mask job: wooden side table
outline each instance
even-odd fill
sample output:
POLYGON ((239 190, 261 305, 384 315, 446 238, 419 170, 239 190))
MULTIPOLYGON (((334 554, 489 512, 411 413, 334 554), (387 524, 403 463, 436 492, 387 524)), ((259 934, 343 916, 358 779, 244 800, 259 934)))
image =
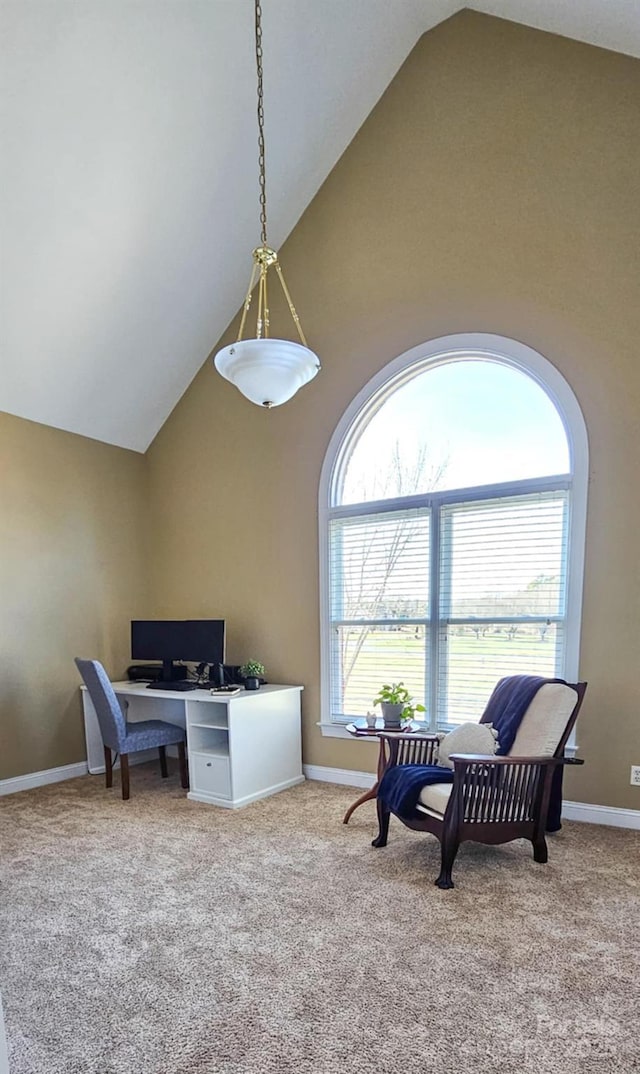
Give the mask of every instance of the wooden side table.
POLYGON ((379 717, 374 728, 369 728, 365 719, 360 719, 346 725, 347 732, 355 738, 378 738, 380 746, 378 758, 377 775, 375 784, 355 801, 348 809, 342 823, 347 824, 354 811, 361 805, 376 798, 378 788, 389 759, 386 747, 387 738, 381 735, 397 738, 395 745, 398 751, 397 763, 433 763, 432 758, 437 740, 433 735, 417 735, 423 728, 423 724, 414 722, 408 723, 396 731, 384 727, 384 720, 379 717), (418 758, 415 747, 418 742, 425 745, 432 743, 431 750, 420 749, 420 754, 429 754, 429 760, 418 758))

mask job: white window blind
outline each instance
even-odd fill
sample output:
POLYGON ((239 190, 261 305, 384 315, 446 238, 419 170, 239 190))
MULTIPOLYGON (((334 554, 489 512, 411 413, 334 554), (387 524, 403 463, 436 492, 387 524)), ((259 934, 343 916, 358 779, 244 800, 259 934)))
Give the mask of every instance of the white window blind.
POLYGON ((568 492, 562 488, 502 496, 478 494, 473 500, 456 500, 452 493, 424 496, 424 506, 348 515, 343 510, 329 522, 331 717, 340 721, 365 714, 383 682, 403 681, 416 701, 425 704, 429 725, 442 728, 479 718, 498 679, 509 674, 537 674, 551 678, 563 672, 567 567, 568 492))
POLYGON ((490 692, 500 677, 513 674, 534 674, 552 678, 562 673, 564 658, 567 563, 568 493, 563 490, 477 502, 443 505, 441 512, 439 662, 435 703, 438 724, 444 726, 480 718, 490 692))
POLYGON ((429 603, 430 599, 430 509, 422 508, 331 519, 329 532, 331 709, 332 718, 354 717, 367 713, 382 682, 402 680, 417 699, 422 700, 428 688, 429 603))

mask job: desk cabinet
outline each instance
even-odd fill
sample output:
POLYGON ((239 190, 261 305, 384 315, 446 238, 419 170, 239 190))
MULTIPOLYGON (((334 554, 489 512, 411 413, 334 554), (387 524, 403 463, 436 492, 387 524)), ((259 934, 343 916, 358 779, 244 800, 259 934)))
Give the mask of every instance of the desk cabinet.
MULTIPOLYGON (((148 689, 144 684, 114 683, 114 689, 121 702, 127 702, 127 720, 132 723, 144 719, 162 719, 185 727, 190 778, 189 799, 233 809, 292 786, 303 781, 301 753, 300 698, 302 686, 265 685, 258 691, 242 691, 234 696, 213 695, 207 690, 197 690, 186 693, 148 689)), ((102 742, 94 709, 87 691, 83 687, 83 700, 89 772, 104 771, 102 742)))

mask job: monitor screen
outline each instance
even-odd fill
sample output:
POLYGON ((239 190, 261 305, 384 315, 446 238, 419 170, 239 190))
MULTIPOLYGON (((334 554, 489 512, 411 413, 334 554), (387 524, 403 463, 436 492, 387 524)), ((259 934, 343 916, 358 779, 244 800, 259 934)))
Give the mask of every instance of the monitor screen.
POLYGON ((158 660, 163 662, 163 678, 169 680, 173 677, 172 664, 173 660, 215 664, 224 664, 225 654, 225 620, 176 620, 131 621, 131 655, 133 660, 158 660))

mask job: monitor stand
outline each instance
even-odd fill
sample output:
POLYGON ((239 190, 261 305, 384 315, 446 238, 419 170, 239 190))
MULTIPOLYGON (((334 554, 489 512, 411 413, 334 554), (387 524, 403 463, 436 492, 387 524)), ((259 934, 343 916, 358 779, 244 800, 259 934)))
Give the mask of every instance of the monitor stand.
POLYGON ((160 680, 166 683, 184 680, 186 676, 186 668, 180 665, 175 666, 173 660, 162 660, 162 671, 160 680))

